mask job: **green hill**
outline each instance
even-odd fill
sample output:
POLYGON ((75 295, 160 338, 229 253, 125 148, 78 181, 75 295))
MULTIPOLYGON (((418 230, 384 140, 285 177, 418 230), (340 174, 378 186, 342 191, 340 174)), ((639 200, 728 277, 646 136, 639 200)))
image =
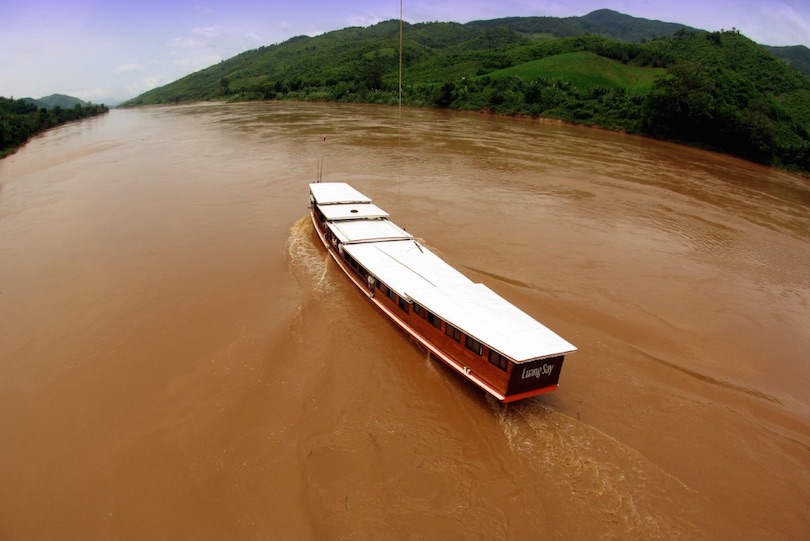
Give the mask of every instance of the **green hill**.
POLYGON ((56 107, 60 107, 64 109, 72 108, 77 105, 84 107, 91 105, 91 104, 80 99, 70 96, 59 94, 53 94, 48 96, 37 99, 29 98, 22 98, 25 102, 30 103, 38 107, 43 107, 47 109, 52 109, 56 107))
MULTIPOLYGON (((729 153, 762 163, 810 171, 810 79, 737 31, 711 33, 601 10, 580 18, 517 18, 469 23, 438 23, 404 24, 403 61, 403 101, 405 105, 488 111, 500 114, 542 116, 676 141, 729 153), (675 30, 665 38, 652 35, 675 30), (583 28, 600 31, 599 36, 583 28)), ((398 97, 399 21, 386 21, 367 28, 353 27, 313 37, 299 36, 285 42, 252 50, 130 100, 126 106, 208 100, 258 100, 288 99, 397 104, 398 97)))

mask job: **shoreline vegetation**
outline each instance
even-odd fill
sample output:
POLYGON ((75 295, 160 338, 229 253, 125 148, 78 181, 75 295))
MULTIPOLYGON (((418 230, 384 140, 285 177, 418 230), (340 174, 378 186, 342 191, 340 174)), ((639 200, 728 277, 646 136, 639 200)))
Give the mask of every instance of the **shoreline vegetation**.
POLYGON ((110 110, 104 105, 86 104, 76 103, 71 107, 62 107, 58 105, 51 107, 39 105, 27 99, 12 99, 0 97, 0 159, 10 155, 14 153, 33 137, 50 129, 70 122, 106 113, 110 110))
MULTIPOLYGON (((679 143, 736 156, 753 162, 810 174, 810 78, 734 29, 711 32, 601 10, 584 17, 566 18, 530 17, 456 23, 404 23, 402 102, 404 106, 488 112, 501 115, 553 119, 679 143), (599 17, 617 21, 616 28, 640 28, 627 38, 590 34, 580 28, 577 35, 556 37, 554 24, 571 19, 596 21, 599 17), (668 37, 655 37, 655 31, 669 32, 668 37)), ((121 107, 213 101, 290 100, 397 105, 399 98, 399 20, 390 20, 366 28, 348 28, 313 37, 301 36, 276 44, 249 51, 127 101, 121 107)))

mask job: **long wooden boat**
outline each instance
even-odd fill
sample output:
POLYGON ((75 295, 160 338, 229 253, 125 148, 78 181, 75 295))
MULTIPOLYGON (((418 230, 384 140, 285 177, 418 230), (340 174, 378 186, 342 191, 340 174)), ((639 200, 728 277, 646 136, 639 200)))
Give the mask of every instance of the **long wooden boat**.
POLYGON ((558 386, 564 356, 577 350, 574 346, 482 284, 473 282, 414 239, 412 235, 389 220, 389 214, 377 206, 367 197, 346 183, 312 183, 310 187, 310 211, 315 230, 330 254, 353 283, 389 318, 437 358, 502 402, 512 402, 555 390, 558 386))

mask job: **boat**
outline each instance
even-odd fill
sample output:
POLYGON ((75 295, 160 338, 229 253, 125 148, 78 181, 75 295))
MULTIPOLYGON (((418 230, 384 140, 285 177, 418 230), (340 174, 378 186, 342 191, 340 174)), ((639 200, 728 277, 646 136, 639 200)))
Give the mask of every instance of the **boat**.
POLYGON ((508 403, 556 390, 565 356, 578 350, 574 346, 483 284, 476 283, 447 263, 391 220, 389 215, 368 197, 345 182, 317 182, 309 185, 310 214, 315 231, 332 258, 363 294, 393 322, 438 359, 501 402, 508 403))

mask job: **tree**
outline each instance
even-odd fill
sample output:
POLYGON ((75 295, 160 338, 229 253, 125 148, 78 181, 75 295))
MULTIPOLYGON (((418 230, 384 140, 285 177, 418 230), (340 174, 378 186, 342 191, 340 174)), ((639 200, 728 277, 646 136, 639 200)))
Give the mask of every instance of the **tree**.
POLYGON ((648 96, 645 119, 643 124, 645 133, 657 136, 672 137, 680 140, 699 141, 705 137, 705 127, 712 123, 715 110, 717 91, 715 81, 707 69, 694 63, 684 62, 671 67, 666 75, 656 77, 652 90, 648 96))
POLYGON ((361 83, 364 88, 371 91, 383 89, 383 77, 384 71, 378 60, 365 65, 361 74, 361 83))
POLYGON ((440 108, 448 108, 453 102, 454 98, 453 94, 455 89, 454 83, 450 82, 445 82, 439 90, 433 95, 433 105, 440 108))

